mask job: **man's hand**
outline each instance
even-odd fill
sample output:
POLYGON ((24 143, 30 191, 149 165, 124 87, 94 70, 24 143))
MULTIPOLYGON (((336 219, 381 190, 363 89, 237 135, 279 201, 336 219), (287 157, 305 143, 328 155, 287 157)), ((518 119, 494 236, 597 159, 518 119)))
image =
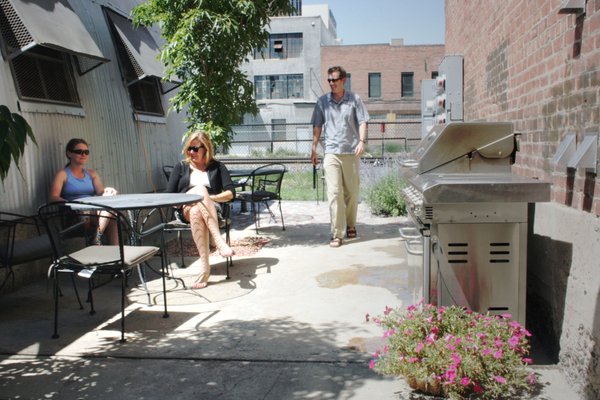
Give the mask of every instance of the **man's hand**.
POLYGON ((355 155, 357 156, 361 156, 365 151, 365 146, 364 142, 360 141, 359 142, 355 149, 355 155))

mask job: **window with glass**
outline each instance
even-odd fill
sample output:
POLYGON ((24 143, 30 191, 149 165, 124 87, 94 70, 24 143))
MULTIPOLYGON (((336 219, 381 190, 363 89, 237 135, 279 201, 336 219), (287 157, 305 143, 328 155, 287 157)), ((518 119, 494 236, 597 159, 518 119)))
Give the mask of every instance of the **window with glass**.
POLYGON ((439 72, 437 71, 432 71, 431 75, 431 79, 434 79, 438 77, 439 76, 439 72))
POLYGON ((403 72, 401 75, 401 96, 404 97, 414 97, 414 73, 412 72, 403 72))
POLYGON ((255 76, 254 80, 255 86, 255 96, 256 100, 276 99, 284 99, 303 98, 303 74, 289 74, 287 75, 277 75, 255 76))
POLYGON ((254 50, 254 59, 278 59, 297 58, 302 56, 303 40, 302 33, 287 33, 285 34, 270 34, 268 41, 267 46, 263 48, 254 50))
POLYGON ((369 98, 381 98, 381 73, 369 73, 368 76, 368 94, 369 98))
POLYGON ((348 73, 346 75, 346 80, 344 85, 344 89, 347 91, 351 91, 351 75, 352 74, 348 73))

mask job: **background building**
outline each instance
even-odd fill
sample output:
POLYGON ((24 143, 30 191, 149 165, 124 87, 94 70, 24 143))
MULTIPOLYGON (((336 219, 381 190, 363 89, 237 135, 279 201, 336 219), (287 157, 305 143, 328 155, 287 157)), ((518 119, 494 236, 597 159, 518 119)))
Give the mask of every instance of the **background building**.
POLYGON ((421 80, 435 78, 437 74, 437 69, 444 54, 444 45, 415 45, 405 46, 402 39, 393 39, 390 44, 346 45, 342 46, 326 46, 322 48, 321 73, 323 79, 321 84, 326 86, 327 70, 330 66, 337 65, 343 66, 348 74, 346 85, 347 89, 357 93, 365 103, 372 120, 391 121, 410 119, 419 120, 421 115, 421 80))
POLYGON ((598 136, 600 132, 600 1, 567 2, 556 0, 508 0, 501 2, 467 2, 459 0, 446 0, 446 53, 464 55, 464 121, 512 121, 516 131, 521 133, 520 148, 514 168, 515 173, 552 182, 552 202, 537 204, 531 211, 533 220, 528 261, 528 278, 527 325, 537 339, 543 342, 567 373, 573 384, 586 399, 600 399, 600 276, 598 262, 600 258, 600 190, 597 174, 598 136), (566 3, 579 3, 582 8, 562 8, 566 3))

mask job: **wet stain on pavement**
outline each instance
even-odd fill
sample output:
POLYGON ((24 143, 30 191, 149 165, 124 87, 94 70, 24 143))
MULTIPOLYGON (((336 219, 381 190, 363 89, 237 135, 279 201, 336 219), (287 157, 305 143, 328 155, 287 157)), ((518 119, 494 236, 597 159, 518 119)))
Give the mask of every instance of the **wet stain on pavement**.
POLYGON ((335 289, 348 285, 364 285, 373 287, 384 288, 396 295, 400 300, 411 302, 420 289, 421 284, 420 279, 420 275, 416 268, 410 268, 400 265, 391 265, 378 267, 352 266, 347 268, 334 270, 321 274, 316 277, 319 286, 324 288, 335 289))

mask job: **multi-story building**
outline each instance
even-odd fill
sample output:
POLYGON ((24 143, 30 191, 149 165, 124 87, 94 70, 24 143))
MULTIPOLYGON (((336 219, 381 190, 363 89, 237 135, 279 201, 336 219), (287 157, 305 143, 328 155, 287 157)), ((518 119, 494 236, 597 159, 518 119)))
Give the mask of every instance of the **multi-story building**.
MULTIPOLYGON (((335 19, 328 5, 303 5, 301 15, 282 16, 271 19, 269 43, 265 48, 256 50, 249 61, 243 68, 255 85, 256 100, 260 111, 256 116, 246 115, 243 122, 244 126, 237 127, 232 152, 242 154, 252 152, 251 145, 240 143, 246 141, 280 142, 281 148, 288 149, 289 141, 309 141, 312 136, 312 128, 308 125, 317 99, 330 90, 327 81, 327 69, 334 65, 342 65, 348 72, 347 89, 358 93, 365 103, 373 120, 390 121, 405 120, 420 121, 421 109, 421 80, 435 77, 438 66, 444 54, 444 44, 405 46, 402 39, 392 40, 390 44, 342 45, 342 40, 337 38, 337 28, 335 19), (290 124, 304 124, 304 126, 290 126, 290 124)), ((413 129, 416 137, 420 136, 419 129, 413 129)), ((276 142, 271 149, 276 150, 278 146, 276 142)))
POLYGON ((372 120, 391 121, 406 119, 414 119, 419 120, 421 112, 421 80, 430 79, 437 77, 437 69, 444 55, 444 45, 404 45, 403 39, 394 39, 388 44, 347 45, 341 46, 323 46, 321 54, 321 75, 325 84, 327 68, 333 65, 342 65, 348 73, 346 88, 358 94, 363 100, 370 114, 372 120))
MULTIPOLYGON (((242 68, 255 85, 255 94, 259 112, 256 116, 245 115, 243 124, 262 126, 262 128, 236 130, 236 141, 263 139, 286 140, 307 139, 312 133, 305 126, 294 129, 285 129, 286 124, 309 122, 316 99, 328 88, 322 86, 321 65, 321 45, 333 45, 337 44, 336 21, 327 5, 294 5, 302 9, 301 15, 280 16, 272 18, 270 24, 270 35, 266 48, 256 49, 250 60, 242 68)), ((232 151, 245 151, 234 144, 232 151)))

